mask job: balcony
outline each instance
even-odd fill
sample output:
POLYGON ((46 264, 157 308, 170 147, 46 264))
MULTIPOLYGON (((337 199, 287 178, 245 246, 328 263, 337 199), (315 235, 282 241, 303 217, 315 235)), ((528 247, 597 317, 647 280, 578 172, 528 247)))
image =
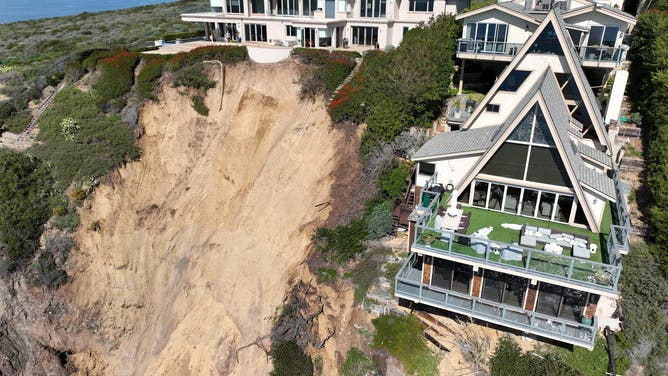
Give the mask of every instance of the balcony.
MULTIPOLYGON (((598 235, 582 229, 573 228, 565 224, 540 221, 535 219, 474 208, 465 208, 472 212, 469 232, 480 229, 483 223, 486 226, 493 225, 494 229, 488 239, 460 233, 433 228, 439 204, 439 196, 435 193, 430 193, 437 196, 430 202, 428 207, 419 207, 415 210, 419 215, 416 222, 412 250, 414 252, 479 266, 506 273, 544 280, 551 283, 560 283, 564 285, 597 293, 618 294, 618 283, 622 267, 617 246, 627 243, 628 227, 613 225, 607 241, 599 247, 600 251, 593 255, 593 260, 548 252, 540 249, 521 246, 510 239, 520 240, 519 231, 502 231, 499 223, 525 223, 541 226, 547 226, 562 231, 566 229, 583 234, 591 239, 598 235), (608 258, 602 255, 603 250, 608 251, 608 258), (494 230, 499 234, 494 236, 494 230)), ((419 202, 426 205, 425 200, 419 202)))
POLYGON ((499 303, 494 302, 445 289, 421 283, 421 271, 413 268, 416 258, 415 254, 410 255, 395 278, 395 296, 409 300, 425 304, 518 330, 567 343, 593 349, 598 325, 596 317, 594 317, 591 325, 576 322, 546 315, 499 303))
POLYGON ((495 60, 502 61, 510 61, 516 54, 522 46, 522 43, 489 42, 470 39, 458 39, 457 57, 463 59, 495 60))
POLYGON ((534 1, 528 0, 525 3, 525 10, 531 13, 546 13, 553 9, 558 9, 563 12, 570 10, 571 0, 538 0, 534 1))
POLYGON ((587 46, 576 46, 575 49, 584 67, 606 67, 613 68, 617 67, 625 60, 627 48, 623 47, 618 48, 603 46, 599 47, 587 46))

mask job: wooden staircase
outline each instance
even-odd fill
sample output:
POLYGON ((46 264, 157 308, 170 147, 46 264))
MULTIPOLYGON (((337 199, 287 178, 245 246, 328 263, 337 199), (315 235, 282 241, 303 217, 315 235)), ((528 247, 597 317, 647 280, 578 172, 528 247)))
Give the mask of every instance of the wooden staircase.
POLYGON ((400 227, 408 227, 408 217, 415 207, 415 196, 416 166, 413 167, 407 179, 407 189, 403 198, 394 198, 392 209, 393 227, 394 233, 400 227))
POLYGON ((328 100, 328 105, 330 105, 334 100, 341 89, 352 80, 353 77, 358 73, 361 66, 363 62, 363 55, 361 58, 357 58, 355 59, 356 65, 350 73, 344 80, 334 91, 331 95, 328 100))
POLYGON ((24 129, 20 134, 19 139, 23 140, 28 137, 28 135, 35 126, 37 122, 41 116, 49 107, 51 105, 56 94, 65 87, 64 80, 56 89, 53 93, 50 94, 47 98, 40 106, 37 111, 33 116, 29 124, 24 129))

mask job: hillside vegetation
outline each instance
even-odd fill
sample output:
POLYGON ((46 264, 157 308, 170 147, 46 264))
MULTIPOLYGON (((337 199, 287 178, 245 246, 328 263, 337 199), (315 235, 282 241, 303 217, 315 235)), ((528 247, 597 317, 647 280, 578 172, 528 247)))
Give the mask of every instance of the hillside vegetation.
POLYGON ((629 57, 631 61, 629 95, 634 105, 642 116, 642 129, 646 169, 642 194, 638 196, 638 202, 648 226, 647 245, 637 245, 625 259, 620 283, 623 295, 622 310, 625 332, 619 342, 634 364, 644 366, 646 374, 668 374, 668 296, 668 191, 668 1, 661 0, 653 2, 640 3, 644 10, 638 17, 638 23, 634 29, 629 57))

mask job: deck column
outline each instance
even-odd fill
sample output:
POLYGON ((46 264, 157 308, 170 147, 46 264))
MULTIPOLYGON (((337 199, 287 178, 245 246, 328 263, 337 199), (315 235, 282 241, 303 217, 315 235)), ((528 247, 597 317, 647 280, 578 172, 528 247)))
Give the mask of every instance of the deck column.
POLYGON ((531 283, 528 288, 526 292, 526 298, 525 302, 524 309, 530 311, 534 311, 537 299, 538 292, 538 288, 537 281, 531 281, 531 283))
POLYGON ((432 284, 431 283, 432 272, 433 266, 433 257, 431 256, 427 256, 425 255, 423 259, 422 276, 422 283, 428 285, 432 284))
POLYGON ((467 60, 462 60, 462 62, 460 72, 460 76, 458 90, 458 95, 462 95, 463 87, 464 75, 465 65, 465 61, 467 60))
POLYGON ((591 318, 595 316, 597 308, 597 304, 599 300, 600 296, 595 294, 590 294, 588 304, 585 308, 583 316, 589 318, 591 318))
POLYGON ((407 252, 411 252, 412 245, 414 240, 415 232, 415 222, 413 221, 409 221, 408 232, 407 252))
POLYGON ((481 297, 482 287, 483 282, 482 269, 478 269, 480 270, 475 271, 473 275, 472 283, 471 296, 477 297, 481 297))

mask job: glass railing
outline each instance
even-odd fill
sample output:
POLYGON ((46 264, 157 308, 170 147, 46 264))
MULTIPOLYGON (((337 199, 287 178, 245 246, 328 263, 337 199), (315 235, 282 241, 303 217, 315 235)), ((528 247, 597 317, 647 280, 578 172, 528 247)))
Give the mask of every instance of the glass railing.
POLYGON ((515 307, 482 299, 421 283, 419 270, 411 269, 416 256, 412 255, 408 258, 395 278, 395 296, 436 307, 537 335, 589 348, 593 348, 598 325, 596 317, 594 317, 591 324, 585 324, 545 315, 515 307))
POLYGON ((472 39, 458 39, 458 53, 468 53, 488 55, 513 56, 519 51, 523 44, 519 43, 491 42, 474 40, 472 39))
POLYGON ((611 62, 619 65, 625 58, 626 49, 622 48, 618 48, 602 46, 598 47, 586 46, 576 46, 575 49, 582 62, 595 62, 602 63, 611 62))
POLYGON ((509 244, 492 240, 456 233, 446 230, 440 230, 416 223, 414 241, 412 247, 416 253, 431 252, 437 255, 449 256, 468 261, 502 268, 510 272, 522 272, 545 277, 555 280, 569 282, 575 285, 607 292, 618 292, 617 286, 621 270, 621 265, 600 263, 595 261, 557 254, 515 244, 509 244))

